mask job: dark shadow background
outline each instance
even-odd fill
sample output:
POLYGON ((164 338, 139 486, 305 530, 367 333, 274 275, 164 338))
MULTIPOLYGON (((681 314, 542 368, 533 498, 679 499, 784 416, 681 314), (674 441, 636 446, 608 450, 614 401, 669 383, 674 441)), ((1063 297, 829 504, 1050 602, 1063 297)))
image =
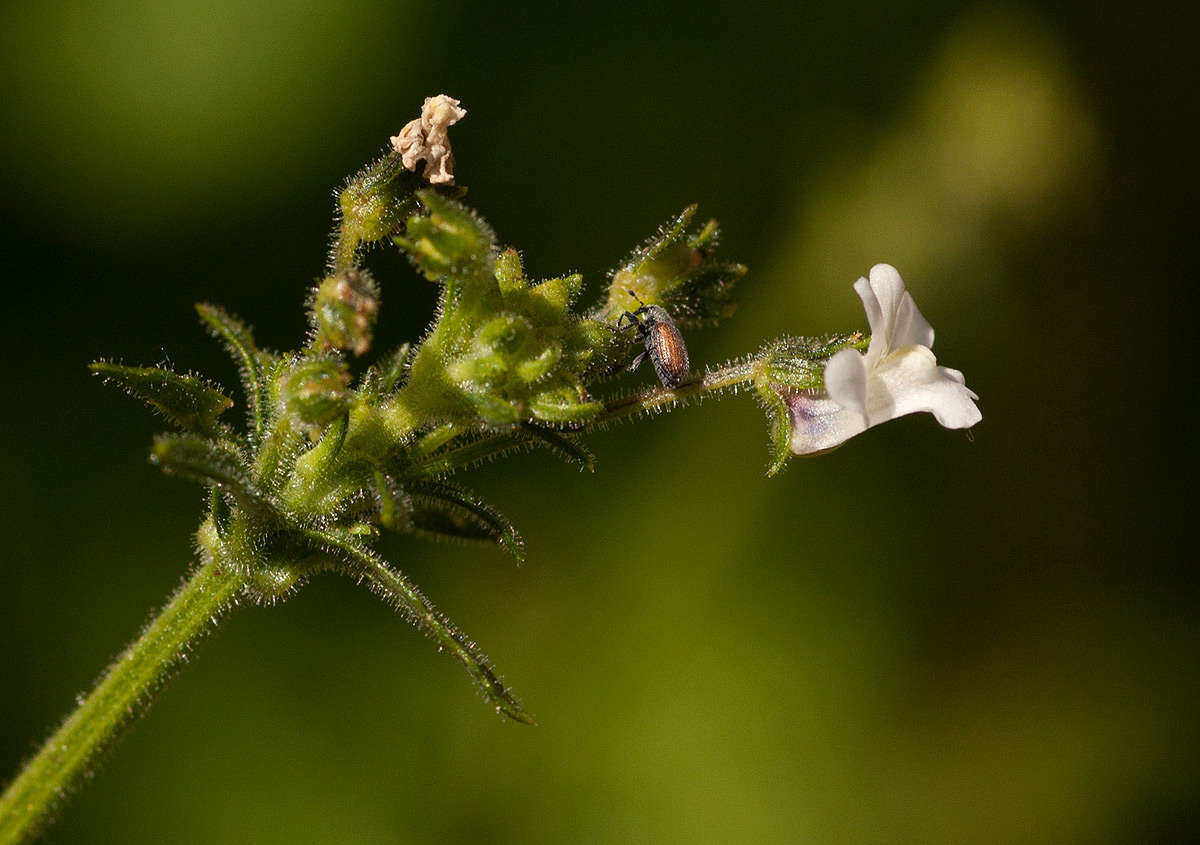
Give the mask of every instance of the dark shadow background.
MULTIPOLYGON (((3 501, 0 505, 0 780, 12 773, 186 572, 203 493, 146 463, 154 417, 88 377, 83 365, 99 356, 206 371, 232 389, 235 371, 196 323, 191 303, 211 299, 248 319, 265 346, 293 347, 304 329, 301 299, 325 259, 334 185, 373 156, 431 93, 456 95, 471 113, 453 132, 460 181, 505 242, 521 247, 532 275, 583 271, 594 296, 608 267, 689 201, 724 222, 723 254, 749 265, 738 313, 720 330, 689 334, 693 361, 717 363, 783 333, 820 333, 865 323, 850 284, 878 260, 897 264, 938 335, 936 353, 981 395, 984 419, 971 438, 918 416, 893 423, 767 481, 764 421, 751 399, 728 399, 595 436, 595 476, 531 455, 488 466, 470 479, 524 530, 530 561, 517 571, 495 550, 394 540, 385 551, 491 654, 542 725, 532 730, 502 722, 471 693, 463 672, 365 591, 327 576, 279 608, 238 613, 201 649, 64 812, 46 842, 1166 842, 1198 835, 1197 593, 1186 548, 1194 546, 1195 92, 1191 27, 1147 5, 1118 18, 1089 3, 659 4, 635 11, 339 0, 152 4, 43 1, 0 10, 4 107, 3 501)), ((370 263, 385 284, 380 349, 421 333, 436 293, 396 256, 379 251, 370 263)))

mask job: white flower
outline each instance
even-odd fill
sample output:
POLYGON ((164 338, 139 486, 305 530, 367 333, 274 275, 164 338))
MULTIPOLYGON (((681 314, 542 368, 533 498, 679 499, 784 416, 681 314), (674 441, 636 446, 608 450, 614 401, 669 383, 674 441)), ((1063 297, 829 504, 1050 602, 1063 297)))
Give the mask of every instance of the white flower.
POLYGON ((809 454, 830 449, 872 426, 915 412, 930 412, 945 428, 970 428, 982 418, 975 401, 979 397, 965 386, 962 372, 937 365, 932 349, 935 332, 919 311, 898 272, 891 265, 881 264, 872 267, 868 278, 860 278, 854 287, 863 303, 872 333, 866 353, 844 348, 829 359, 824 370, 825 392, 787 392, 784 397, 790 410, 791 433, 790 450, 795 454, 809 454))

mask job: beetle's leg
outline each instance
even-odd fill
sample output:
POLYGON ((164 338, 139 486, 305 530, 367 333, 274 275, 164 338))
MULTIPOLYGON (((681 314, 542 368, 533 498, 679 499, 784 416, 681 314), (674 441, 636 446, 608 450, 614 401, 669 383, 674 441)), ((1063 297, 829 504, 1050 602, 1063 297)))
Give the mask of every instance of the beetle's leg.
POLYGON ((621 314, 617 322, 617 328, 614 330, 618 332, 624 331, 639 325, 639 320, 635 315, 627 311, 621 314), (628 318, 630 322, 626 325, 622 325, 623 321, 628 318))
POLYGON ((636 370, 640 365, 648 356, 648 352, 643 351, 643 352, 636 356, 632 362, 627 366, 627 371, 631 372, 636 370))

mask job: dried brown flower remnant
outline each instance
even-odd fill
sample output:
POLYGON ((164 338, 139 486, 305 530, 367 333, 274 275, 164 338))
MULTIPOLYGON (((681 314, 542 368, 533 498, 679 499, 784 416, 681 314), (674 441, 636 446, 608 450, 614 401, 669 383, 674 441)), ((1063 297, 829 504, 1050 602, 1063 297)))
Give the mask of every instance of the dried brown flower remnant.
POLYGON ((403 167, 414 172, 419 161, 425 161, 424 175, 431 184, 453 184, 454 178, 453 170, 454 159, 447 133, 447 128, 462 119, 468 112, 460 107, 460 101, 443 94, 424 99, 421 117, 406 124, 397 135, 390 138, 393 149, 401 154, 403 167))

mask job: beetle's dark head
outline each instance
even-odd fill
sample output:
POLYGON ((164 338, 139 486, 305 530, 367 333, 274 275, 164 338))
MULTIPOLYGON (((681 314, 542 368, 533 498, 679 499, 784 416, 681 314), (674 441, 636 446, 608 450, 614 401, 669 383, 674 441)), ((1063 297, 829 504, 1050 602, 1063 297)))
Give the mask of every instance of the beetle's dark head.
POLYGON ((644 305, 638 309, 635 313, 648 328, 660 324, 673 324, 673 320, 668 312, 663 308, 657 305, 644 305))

